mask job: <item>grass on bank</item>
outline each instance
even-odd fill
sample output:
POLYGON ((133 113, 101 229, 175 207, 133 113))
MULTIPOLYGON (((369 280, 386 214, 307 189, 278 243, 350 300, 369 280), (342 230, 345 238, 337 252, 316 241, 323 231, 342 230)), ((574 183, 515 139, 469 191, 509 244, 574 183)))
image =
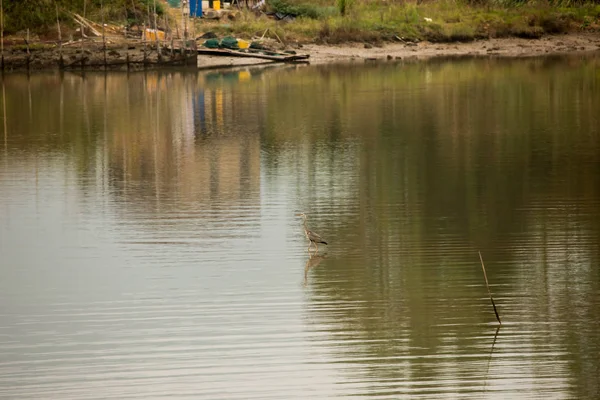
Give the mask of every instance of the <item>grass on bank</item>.
MULTIPOLYGON (((554 34, 586 30, 600 31, 600 0, 585 2, 566 0, 418 0, 267 0, 267 10, 297 16, 292 22, 277 21, 266 15, 244 10, 234 20, 224 19, 219 21, 204 19, 196 20, 196 32, 212 31, 220 35, 232 35, 242 38, 260 37, 268 27, 286 42, 311 42, 336 44, 347 42, 365 42, 376 43, 400 37, 409 40, 427 40, 437 42, 466 41, 482 38, 499 37, 514 37, 537 38, 544 34, 554 34)), ((77 28, 68 12, 83 14, 84 7, 88 18, 100 23, 102 18, 107 22, 122 25, 151 25, 155 0, 22 0, 18 1, 4 1, 4 21, 5 33, 18 33, 28 29, 41 35, 56 35, 56 9, 58 8, 62 29, 77 28)), ((156 0, 156 10, 160 22, 168 6, 165 0, 156 0)))
POLYGON ((309 3, 298 0, 268 0, 270 10, 298 16, 291 22, 276 21, 264 15, 256 15, 250 12, 244 12, 235 20, 214 22, 203 20, 197 24, 197 32, 212 30, 220 34, 230 34, 241 37, 260 36, 268 27, 285 41, 318 42, 336 44, 346 42, 374 42, 394 40, 398 37, 413 40, 427 40, 436 42, 468 41, 482 38, 511 37, 538 38, 544 34, 555 34, 586 30, 600 31, 600 4, 587 3, 576 6, 555 6, 546 1, 540 1, 503 5, 499 2, 491 4, 471 4, 461 1, 450 0, 430 1, 419 4, 402 2, 394 3, 369 0, 359 2, 355 0, 316 0, 309 3))
POLYGON ((76 27, 70 12, 77 13, 97 22, 103 20, 121 25, 144 24, 150 24, 150 14, 154 12, 154 7, 159 18, 164 15, 167 5, 164 0, 104 0, 17 0, 9 1, 3 0, 3 24, 5 34, 17 34, 28 29, 35 34, 54 36, 57 30, 56 23, 57 13, 62 27, 67 28, 76 27))

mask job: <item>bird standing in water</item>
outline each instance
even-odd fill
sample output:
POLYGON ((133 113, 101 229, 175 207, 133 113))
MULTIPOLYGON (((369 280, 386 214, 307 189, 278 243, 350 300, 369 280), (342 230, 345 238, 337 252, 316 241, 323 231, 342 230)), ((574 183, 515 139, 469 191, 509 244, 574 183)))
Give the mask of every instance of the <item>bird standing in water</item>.
POLYGON ((315 252, 318 252, 318 244, 321 243, 327 245, 327 243, 321 236, 314 232, 308 229, 306 221, 307 220, 307 216, 303 213, 299 214, 296 215, 303 217, 303 225, 305 233, 306 236, 309 241, 308 251, 310 252, 310 249, 313 243, 315 243, 314 244, 316 248, 315 252))

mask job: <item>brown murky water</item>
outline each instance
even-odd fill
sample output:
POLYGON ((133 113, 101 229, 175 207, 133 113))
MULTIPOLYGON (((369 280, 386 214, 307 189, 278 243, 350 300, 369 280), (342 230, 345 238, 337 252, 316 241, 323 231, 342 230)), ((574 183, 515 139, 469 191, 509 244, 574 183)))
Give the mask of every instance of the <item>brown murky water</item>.
POLYGON ((5 113, 0 148, 0 399, 177 398, 211 399, 370 398, 596 398, 600 392, 600 95, 599 57, 519 60, 468 60, 370 66, 247 70, 224 73, 161 72, 125 74, 6 75, 2 81, 5 113), (297 212, 309 213, 309 226, 330 241, 317 256, 309 257, 297 212), (490 284, 503 324, 498 330, 476 251, 483 253, 490 284))

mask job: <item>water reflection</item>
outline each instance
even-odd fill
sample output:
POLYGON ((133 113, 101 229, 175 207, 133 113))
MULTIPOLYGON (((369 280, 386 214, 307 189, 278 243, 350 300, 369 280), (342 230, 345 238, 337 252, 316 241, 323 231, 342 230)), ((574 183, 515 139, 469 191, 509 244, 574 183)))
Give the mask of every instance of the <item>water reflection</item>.
POLYGON ((315 252, 310 252, 309 250, 309 257, 306 262, 304 270, 304 283, 303 281, 304 286, 307 286, 308 282, 308 275, 311 269, 315 268, 327 257, 324 255, 319 255, 315 252))
POLYGON ((600 305, 600 181, 597 173, 600 162, 600 87, 597 56, 561 59, 432 61, 427 63, 237 71, 233 74, 166 72, 161 73, 4 75, 4 149, 0 156, 0 271, 0 351, 0 397, 160 397, 167 394, 205 398, 304 398, 308 386, 315 397, 362 395, 370 398, 447 397, 593 398, 599 390, 597 378, 600 325, 595 312, 600 305), (290 210, 308 210, 312 225, 332 243, 326 255, 308 254, 298 221, 290 210), (504 326, 497 332, 477 254, 480 249, 486 256, 486 270, 504 326))

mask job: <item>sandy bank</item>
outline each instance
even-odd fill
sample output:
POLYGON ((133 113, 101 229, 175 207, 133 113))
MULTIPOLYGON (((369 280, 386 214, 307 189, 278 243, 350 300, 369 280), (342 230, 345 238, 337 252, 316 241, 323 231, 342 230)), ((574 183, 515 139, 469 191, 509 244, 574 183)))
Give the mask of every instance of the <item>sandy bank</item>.
POLYGON ((311 64, 320 64, 336 62, 360 62, 376 60, 417 58, 427 58, 447 56, 493 56, 522 57, 583 52, 600 52, 600 34, 592 34, 583 33, 544 37, 540 39, 526 39, 512 38, 492 39, 463 43, 433 43, 429 42, 411 43, 393 43, 385 44, 380 47, 370 47, 363 44, 353 44, 332 46, 322 45, 305 45, 299 51, 310 53, 311 64))

